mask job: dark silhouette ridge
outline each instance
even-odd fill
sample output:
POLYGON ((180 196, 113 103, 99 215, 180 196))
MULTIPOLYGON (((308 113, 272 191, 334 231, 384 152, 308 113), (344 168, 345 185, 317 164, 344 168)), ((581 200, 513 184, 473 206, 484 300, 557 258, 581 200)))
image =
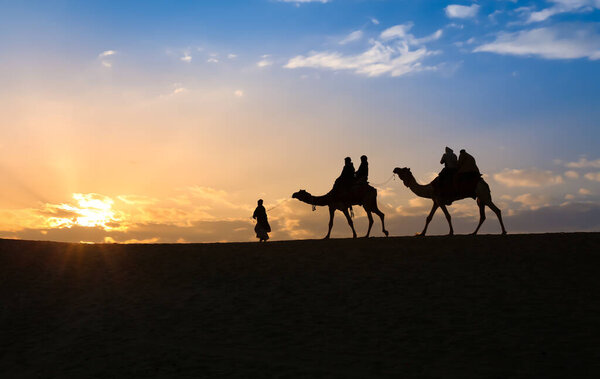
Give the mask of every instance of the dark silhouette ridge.
POLYGON ((259 198, 258 204, 253 214, 253 218, 257 220, 255 228, 256 235, 260 242, 266 242, 269 238, 268 232, 271 232, 271 228, 268 222, 267 213, 266 215, 266 210, 263 205, 263 200, 259 198))
POLYGON ((419 185, 408 167, 401 168, 397 167, 393 171, 413 193, 420 197, 432 199, 433 203, 432 209, 426 219, 426 223, 424 229, 419 235, 425 236, 429 224, 438 207, 444 212, 450 228, 449 235, 454 234, 450 215, 446 207, 454 201, 463 199, 469 197, 476 199, 480 213, 480 218, 478 226, 472 234, 476 235, 485 220, 485 206, 488 206, 498 217, 502 230, 503 235, 507 233, 502 220, 501 211, 492 201, 490 187, 480 175, 477 168, 477 176, 473 175, 473 171, 465 172, 467 175, 465 180, 459 181, 457 186, 454 186, 454 179, 450 180, 450 184, 454 187, 451 191, 446 191, 447 185, 439 185, 440 177, 436 178, 430 183, 426 185, 419 185))

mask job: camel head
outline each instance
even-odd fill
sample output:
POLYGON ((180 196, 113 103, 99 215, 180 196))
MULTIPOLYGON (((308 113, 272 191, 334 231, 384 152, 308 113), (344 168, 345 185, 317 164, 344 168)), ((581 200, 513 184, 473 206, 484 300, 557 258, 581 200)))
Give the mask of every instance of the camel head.
POLYGON ((403 182, 405 186, 409 187, 409 183, 414 180, 414 177, 411 172, 410 168, 406 168, 406 167, 402 168, 396 167, 393 171, 394 174, 398 175, 398 176, 403 182))
POLYGON ((302 189, 292 194, 292 198, 299 199, 297 200, 304 201, 308 201, 311 195, 305 190, 302 189))

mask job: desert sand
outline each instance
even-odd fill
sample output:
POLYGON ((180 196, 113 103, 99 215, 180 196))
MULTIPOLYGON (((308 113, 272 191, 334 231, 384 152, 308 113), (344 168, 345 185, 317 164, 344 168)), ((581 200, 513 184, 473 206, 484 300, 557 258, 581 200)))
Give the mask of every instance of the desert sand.
POLYGON ((534 235, 376 238, 367 240, 294 241, 259 243, 137 245, 90 245, 10 240, 0 240, 0 378, 87 377, 225 377, 244 378, 267 377, 296 378, 425 378, 600 377, 600 233, 538 234, 534 235))

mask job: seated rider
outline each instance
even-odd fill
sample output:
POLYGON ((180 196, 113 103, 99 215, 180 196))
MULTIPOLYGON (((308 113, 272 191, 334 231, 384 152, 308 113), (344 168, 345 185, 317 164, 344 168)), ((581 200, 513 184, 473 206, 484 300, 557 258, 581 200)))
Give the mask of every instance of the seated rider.
POLYGON ((335 181, 333 189, 337 191, 345 191, 349 190, 354 183, 355 179, 355 169, 350 157, 345 157, 345 164, 343 168, 342 172, 339 177, 335 181))
POLYGON ((457 165, 457 172, 454 181, 454 186, 461 196, 469 196, 475 198, 475 188, 481 176, 481 174, 476 164, 475 159, 472 155, 468 154, 463 148, 460 153, 457 165))
POLYGON ((439 174, 440 178, 440 181, 444 182, 453 177, 456 172, 458 163, 457 156, 454 154, 452 149, 448 147, 445 148, 445 153, 440 160, 440 164, 444 164, 445 166, 439 174))
POLYGON ((464 150, 466 149, 461 149, 457 165, 457 176, 459 180, 462 178, 469 176, 473 176, 477 177, 481 176, 480 172, 476 164, 475 158, 471 155, 464 150))
POLYGON ((360 159, 361 159, 361 163, 358 170, 357 170, 355 175, 357 184, 367 184, 368 182, 368 164, 367 157, 366 155, 362 155, 360 159))

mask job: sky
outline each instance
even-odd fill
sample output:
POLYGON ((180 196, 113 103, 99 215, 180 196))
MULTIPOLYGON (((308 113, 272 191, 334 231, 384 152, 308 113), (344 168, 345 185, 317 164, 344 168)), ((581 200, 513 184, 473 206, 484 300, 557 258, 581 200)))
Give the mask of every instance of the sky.
MULTIPOLYGON (((600 0, 503 0, 473 1, 355 0, 29 1, 0 1, 0 237, 96 243, 254 241, 252 213, 259 197, 265 200, 275 240, 323 237, 327 231, 328 211, 290 199, 293 192, 304 189, 318 196, 327 192, 342 169, 344 157, 351 156, 357 168, 361 154, 369 156, 370 180, 378 189, 378 201, 391 235, 411 235, 421 230, 432 201, 418 198, 391 174, 394 167, 409 167, 422 184, 432 180, 442 167, 439 162, 445 146, 470 151, 490 186, 494 202, 502 209, 508 233, 600 230, 600 0)), ((473 232, 478 220, 476 202, 467 198, 450 207, 457 234, 473 232)), ((337 214, 332 237, 348 237, 352 235, 341 213, 337 214)), ((449 229, 441 212, 434 217, 429 233, 445 234, 449 229)), ((500 233, 500 225, 488 209, 483 233, 500 233)), ((364 235, 368 224, 363 210, 355 209, 357 232, 364 235)), ((371 235, 382 236, 378 219, 371 235)))

